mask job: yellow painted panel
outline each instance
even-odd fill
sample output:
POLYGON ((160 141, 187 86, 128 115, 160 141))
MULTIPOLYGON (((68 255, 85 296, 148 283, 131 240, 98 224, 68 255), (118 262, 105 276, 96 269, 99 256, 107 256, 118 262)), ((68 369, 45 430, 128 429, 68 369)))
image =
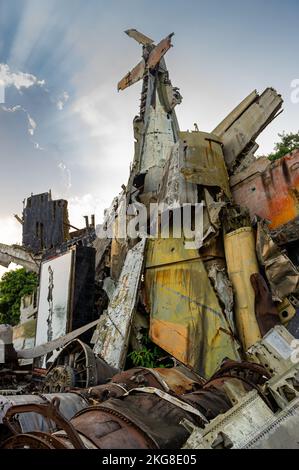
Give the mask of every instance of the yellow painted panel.
POLYGON ((158 345, 185 364, 190 366, 205 377, 210 377, 217 369, 224 358, 238 359, 237 346, 231 334, 226 318, 223 314, 216 295, 207 275, 205 267, 196 250, 186 250, 183 243, 183 239, 161 239, 157 240, 149 240, 146 263, 145 284, 147 300, 150 308, 150 337, 158 345))
POLYGON ((228 234, 224 238, 225 252, 228 274, 233 286, 235 297, 235 315, 237 327, 240 339, 245 350, 261 339, 260 331, 258 325, 255 314, 255 296, 250 279, 251 275, 255 273, 259 273, 259 268, 256 256, 254 233, 252 227, 245 227, 228 234))

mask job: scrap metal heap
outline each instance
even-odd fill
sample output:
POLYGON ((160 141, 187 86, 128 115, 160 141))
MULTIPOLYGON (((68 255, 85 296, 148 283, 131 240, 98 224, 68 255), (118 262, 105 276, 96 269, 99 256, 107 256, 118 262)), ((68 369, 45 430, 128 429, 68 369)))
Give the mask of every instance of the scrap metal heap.
POLYGON ((120 91, 142 79, 140 111, 134 122, 135 153, 128 183, 106 212, 104 222, 96 231, 94 222, 70 235, 66 201, 53 201, 48 193, 29 198, 23 216, 23 247, 0 245, 0 263, 7 266, 11 260, 41 274, 36 318, 26 319, 18 327, 0 326, 0 338, 4 345, 5 363, 0 372, 1 387, 0 438, 3 448, 162 448, 269 448, 298 447, 297 429, 299 422, 299 314, 298 193, 299 187, 298 150, 276 162, 254 156, 258 146, 255 141, 264 128, 280 113, 283 101, 274 89, 268 88, 260 95, 254 90, 211 133, 180 130, 174 108, 183 101, 178 88, 172 86, 164 58, 171 45, 172 33, 155 46, 153 40, 133 29, 125 32, 142 45, 142 60, 117 84, 120 91), (189 205, 193 221, 199 202, 203 202, 201 232, 176 234, 175 219, 182 225, 183 206, 189 205), (161 351, 160 367, 132 367, 132 354, 145 354, 148 343, 161 351), (154 202, 161 208, 143 227, 139 223, 137 238, 122 233, 123 221, 136 225, 136 215, 145 208, 148 212, 154 202), (169 237, 163 232, 166 211, 170 216, 169 237), (145 233, 154 226, 158 227, 158 235, 148 238, 145 233), (99 235, 113 229, 113 237, 99 235))

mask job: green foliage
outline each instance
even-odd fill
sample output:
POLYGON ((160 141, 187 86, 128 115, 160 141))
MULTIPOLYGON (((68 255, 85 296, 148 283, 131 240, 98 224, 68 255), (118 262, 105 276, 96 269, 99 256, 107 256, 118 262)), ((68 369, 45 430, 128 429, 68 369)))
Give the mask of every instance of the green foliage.
POLYGON ((174 365, 170 361, 166 361, 166 364, 161 362, 165 357, 165 351, 164 351, 153 343, 149 338, 147 334, 143 335, 142 347, 139 351, 132 351, 128 356, 134 367, 158 368, 171 367, 174 365))
POLYGON ((28 295, 34 292, 38 284, 38 278, 36 274, 31 272, 26 272, 25 268, 21 268, 16 270, 6 272, 0 280, 0 323, 15 325, 19 322, 20 314, 20 307, 21 299, 24 295, 28 295))
POLYGON ((150 350, 145 346, 139 351, 132 351, 129 355, 132 361, 134 366, 139 366, 144 367, 151 368, 155 367, 155 356, 154 352, 150 350))
POLYGON ((275 151, 269 155, 268 154, 268 158, 272 161, 279 159, 296 149, 299 149, 299 132, 297 133, 290 133, 288 134, 284 132, 282 134, 278 134, 279 138, 280 138, 280 142, 276 143, 274 149, 275 151))

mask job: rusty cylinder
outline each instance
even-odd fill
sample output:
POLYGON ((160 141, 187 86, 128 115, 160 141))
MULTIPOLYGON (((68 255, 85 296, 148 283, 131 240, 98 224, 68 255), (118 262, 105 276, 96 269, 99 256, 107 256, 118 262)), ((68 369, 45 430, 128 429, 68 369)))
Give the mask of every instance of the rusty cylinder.
POLYGON ((235 317, 240 340, 245 351, 246 351, 255 343, 261 339, 261 336, 255 313, 255 294, 250 279, 251 275, 259 272, 259 268, 256 255, 254 233, 252 227, 245 227, 239 229, 224 236, 225 255, 226 259, 228 274, 234 290, 235 298, 235 317))

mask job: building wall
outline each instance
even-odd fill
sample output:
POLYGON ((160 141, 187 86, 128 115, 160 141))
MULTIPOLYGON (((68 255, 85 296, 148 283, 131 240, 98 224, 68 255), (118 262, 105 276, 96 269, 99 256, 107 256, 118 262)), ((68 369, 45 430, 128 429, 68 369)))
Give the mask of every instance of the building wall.
POLYGON ((67 239, 69 235, 67 204, 67 200, 52 200, 50 192, 37 195, 33 195, 27 199, 26 206, 23 211, 23 246, 35 253, 57 247, 67 239))
POLYGON ((274 229, 296 218, 299 214, 299 150, 296 150, 282 158, 271 163, 266 157, 257 159, 251 166, 239 174, 232 176, 230 180, 233 198, 237 204, 248 208, 252 217, 256 214, 265 219, 271 221, 270 229, 274 229))

